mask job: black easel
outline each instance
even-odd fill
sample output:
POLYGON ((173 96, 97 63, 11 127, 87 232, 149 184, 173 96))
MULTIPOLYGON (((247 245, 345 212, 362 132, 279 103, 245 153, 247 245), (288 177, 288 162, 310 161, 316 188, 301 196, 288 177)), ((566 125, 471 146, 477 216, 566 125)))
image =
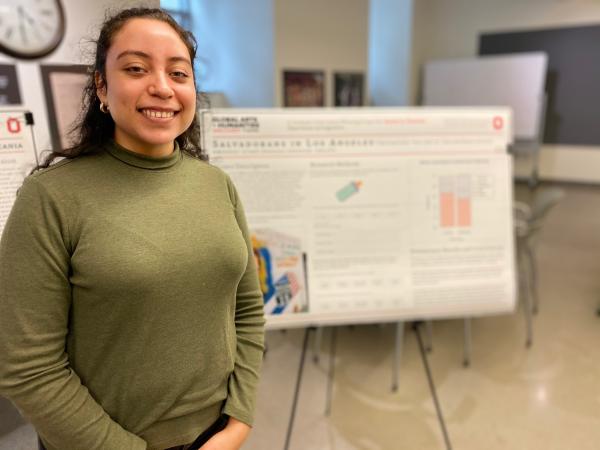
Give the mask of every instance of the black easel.
MULTIPOLYGON (((420 326, 423 322, 414 322, 412 327, 415 332, 428 382, 430 390, 435 406, 438 419, 443 436, 446 450, 452 450, 452 447, 439 401, 437 395, 435 386, 427 358, 427 351, 420 333, 420 326)), ((297 408, 307 350, 310 331, 314 331, 315 327, 310 327, 305 329, 303 342, 294 395, 292 403, 291 412, 286 435, 284 450, 289 450, 297 408)), ((335 326, 332 329, 330 348, 330 356, 325 414, 329 416, 331 412, 331 401, 334 378, 334 362, 337 343, 337 330, 335 326)))

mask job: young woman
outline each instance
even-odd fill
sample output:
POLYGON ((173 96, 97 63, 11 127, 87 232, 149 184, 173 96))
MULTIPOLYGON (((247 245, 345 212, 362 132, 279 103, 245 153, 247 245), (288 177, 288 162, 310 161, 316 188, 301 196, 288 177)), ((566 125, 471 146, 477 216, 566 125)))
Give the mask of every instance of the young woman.
POLYGON ((77 145, 52 154, 43 168, 24 180, 0 242, 0 394, 9 397, 39 432, 41 449, 62 450, 188 449, 219 450, 238 449, 249 434, 263 346, 262 297, 242 206, 230 180, 222 171, 202 161, 196 112, 196 89, 193 71, 195 40, 161 9, 134 9, 122 11, 105 22, 98 39, 94 70, 87 91, 77 145), (50 164, 57 155, 67 158, 50 164))

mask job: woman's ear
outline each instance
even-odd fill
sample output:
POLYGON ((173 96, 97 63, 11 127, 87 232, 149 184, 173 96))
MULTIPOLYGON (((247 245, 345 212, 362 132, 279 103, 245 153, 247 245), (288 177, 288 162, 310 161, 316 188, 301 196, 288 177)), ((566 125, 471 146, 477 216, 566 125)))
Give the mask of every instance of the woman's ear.
POLYGON ((96 89, 96 93, 101 102, 106 104, 106 83, 99 71, 95 71, 94 76, 95 83, 96 89))

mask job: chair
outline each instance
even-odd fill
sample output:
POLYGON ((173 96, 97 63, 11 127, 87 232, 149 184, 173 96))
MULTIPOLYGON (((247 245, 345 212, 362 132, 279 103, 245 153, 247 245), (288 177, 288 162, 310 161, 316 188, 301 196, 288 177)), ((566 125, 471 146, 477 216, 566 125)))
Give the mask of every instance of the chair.
POLYGON ((519 277, 519 294, 523 294, 527 327, 527 339, 525 344, 529 347, 532 343, 532 327, 531 322, 532 314, 537 314, 539 307, 539 299, 537 283, 537 266, 535 254, 536 242, 548 214, 565 196, 565 191, 557 187, 543 190, 536 194, 529 205, 522 202, 514 202, 514 220, 517 254, 517 265, 519 277))
MULTIPOLYGON (((518 278, 519 282, 519 296, 523 298, 526 322, 526 346, 530 347, 532 343, 532 315, 537 313, 539 309, 539 299, 537 285, 537 267, 535 255, 535 247, 539 233, 548 214, 565 196, 564 190, 557 188, 552 188, 543 190, 536 194, 530 204, 514 201, 513 206, 513 218, 516 241, 518 278)), ((464 366, 470 366, 471 340, 471 327, 470 318, 464 318, 464 325, 464 366)))

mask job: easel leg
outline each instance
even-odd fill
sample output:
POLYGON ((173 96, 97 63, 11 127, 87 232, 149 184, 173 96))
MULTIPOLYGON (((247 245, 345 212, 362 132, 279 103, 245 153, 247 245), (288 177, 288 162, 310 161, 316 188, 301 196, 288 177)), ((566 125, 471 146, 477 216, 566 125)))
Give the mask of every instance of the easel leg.
POLYGON ((323 331, 323 327, 316 327, 315 334, 315 336, 313 348, 313 362, 318 365, 320 358, 320 354, 322 341, 323 331))
POLYGON ((306 353, 307 351, 310 328, 307 328, 305 331, 300 361, 293 400, 290 418, 286 435, 286 438, 284 446, 284 450, 288 450, 289 448, 297 407, 298 400, 300 391, 301 383, 303 372, 306 353))
POLYGON ((471 318, 464 318, 464 352, 463 367, 470 367, 471 357, 472 337, 471 330, 472 332, 471 325, 471 318))
POLYGON ((396 327, 394 355, 392 371, 392 383, 391 388, 392 392, 396 392, 399 387, 399 367, 400 363, 403 344, 404 330, 404 322, 397 322, 396 327))
POLYGON ((527 243, 525 250, 529 265, 529 278, 530 282, 529 291, 531 293, 532 303, 532 313, 537 315, 539 308, 539 298, 537 288, 537 269, 535 255, 532 248, 527 243))
POLYGON ((532 343, 533 336, 532 313, 531 294, 531 289, 530 285, 531 283, 530 274, 527 266, 525 266, 526 273, 523 274, 523 305, 526 323, 526 347, 531 347, 532 343))
POLYGON ((330 354, 329 357, 329 366, 327 388, 327 392, 325 414, 326 416, 330 416, 331 412, 332 399, 332 395, 334 379, 335 361, 337 329, 335 326, 331 328, 330 354))
POLYGON ((413 330, 415 331, 423 363, 426 373, 431 393, 433 399, 443 436, 446 447, 447 450, 452 450, 451 444, 441 409, 438 399, 435 387, 429 366, 427 359, 426 353, 420 333, 420 329, 419 328, 420 322, 415 322, 413 325, 413 330))
POLYGON ((425 322, 426 333, 427 339, 425 346, 425 348, 427 352, 431 352, 432 351, 433 339, 433 323, 430 319, 425 322))

